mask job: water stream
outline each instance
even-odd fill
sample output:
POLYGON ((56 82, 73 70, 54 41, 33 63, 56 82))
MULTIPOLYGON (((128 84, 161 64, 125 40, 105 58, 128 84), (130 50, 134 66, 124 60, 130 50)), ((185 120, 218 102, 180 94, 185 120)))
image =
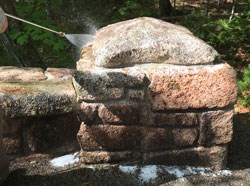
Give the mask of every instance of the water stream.
POLYGON ((65 38, 79 49, 86 45, 87 43, 93 40, 93 35, 87 34, 65 34, 65 38))

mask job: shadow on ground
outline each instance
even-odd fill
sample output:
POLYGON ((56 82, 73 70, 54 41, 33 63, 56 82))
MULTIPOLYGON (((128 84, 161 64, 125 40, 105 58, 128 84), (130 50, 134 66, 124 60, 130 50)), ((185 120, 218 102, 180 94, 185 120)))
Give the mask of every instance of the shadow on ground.
POLYGON ((230 169, 235 170, 239 170, 243 169, 250 168, 250 113, 246 113, 244 114, 238 114, 234 116, 233 140, 232 141, 229 145, 228 154, 228 158, 227 167, 230 169))
POLYGON ((188 177, 183 180, 177 180, 171 176, 161 175, 154 181, 147 184, 143 184, 138 177, 123 173, 116 167, 105 169, 94 168, 94 169, 86 167, 74 169, 74 167, 66 170, 57 171, 49 170, 48 159, 43 159, 43 156, 38 156, 37 164, 33 164, 25 159, 21 161, 18 167, 12 167, 11 171, 8 178, 2 186, 117 186, 115 185, 124 186, 157 185, 166 186, 193 186, 191 185, 199 186, 208 185, 206 186, 214 185, 218 186, 239 185, 248 186, 250 182, 250 113, 246 114, 237 114, 234 118, 234 134, 233 139, 229 146, 227 167, 232 170, 232 176, 202 176, 196 175, 188 177), (44 174, 40 174, 41 171, 44 174))

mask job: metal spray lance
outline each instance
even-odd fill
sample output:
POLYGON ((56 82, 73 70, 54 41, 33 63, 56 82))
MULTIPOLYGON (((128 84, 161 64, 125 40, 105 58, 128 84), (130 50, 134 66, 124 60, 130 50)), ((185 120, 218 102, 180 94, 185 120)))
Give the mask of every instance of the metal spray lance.
POLYGON ((29 24, 43 29, 57 34, 62 37, 66 36, 65 35, 65 33, 63 32, 59 32, 48 28, 37 24, 35 23, 33 23, 29 21, 22 19, 12 15, 5 13, 6 16, 12 18, 23 22, 29 24))
POLYGON ((23 22, 40 28, 57 34, 62 37, 64 37, 70 42, 74 45, 79 48, 81 48, 87 44, 89 42, 93 40, 93 35, 85 34, 66 34, 63 32, 59 32, 43 26, 37 24, 17 17, 9 14, 5 13, 6 16, 23 22))

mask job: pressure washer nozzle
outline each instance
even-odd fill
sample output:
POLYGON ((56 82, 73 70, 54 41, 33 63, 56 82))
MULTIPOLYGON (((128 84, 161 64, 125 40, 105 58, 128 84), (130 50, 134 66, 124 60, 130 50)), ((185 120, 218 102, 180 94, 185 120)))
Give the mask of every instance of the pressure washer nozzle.
POLYGON ((59 36, 64 37, 65 35, 65 33, 63 32, 58 32, 59 36))

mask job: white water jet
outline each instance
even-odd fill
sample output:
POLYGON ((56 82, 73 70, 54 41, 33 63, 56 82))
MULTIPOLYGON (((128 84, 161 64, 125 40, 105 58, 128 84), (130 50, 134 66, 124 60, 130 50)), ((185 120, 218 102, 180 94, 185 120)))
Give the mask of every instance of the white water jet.
POLYGON ((82 48, 84 46, 89 42, 93 40, 93 35, 87 34, 65 34, 65 38, 74 45, 78 48, 82 48))

